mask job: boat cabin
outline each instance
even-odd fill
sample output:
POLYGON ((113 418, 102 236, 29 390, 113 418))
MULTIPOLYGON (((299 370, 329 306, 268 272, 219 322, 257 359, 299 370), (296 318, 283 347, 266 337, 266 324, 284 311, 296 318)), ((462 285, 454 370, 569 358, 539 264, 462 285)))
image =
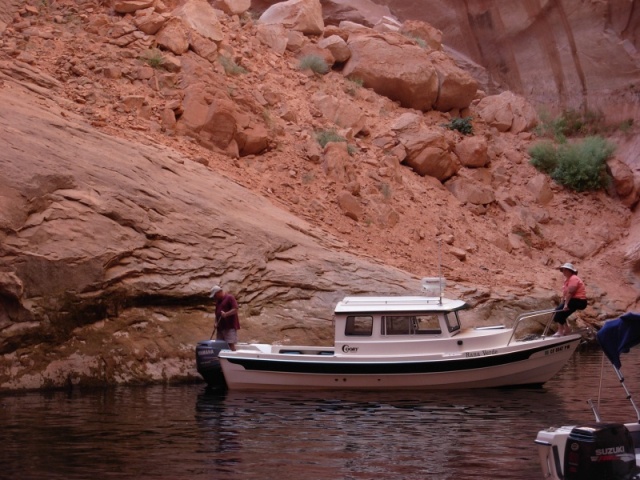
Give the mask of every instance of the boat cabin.
POLYGON ((393 353, 387 349, 394 344, 401 352, 417 341, 423 344, 424 341, 452 338, 460 332, 461 326, 458 312, 469 307, 464 301, 435 297, 414 296, 416 297, 346 297, 335 306, 335 353, 364 353, 362 346, 371 346, 376 345, 380 352, 385 354, 393 353))

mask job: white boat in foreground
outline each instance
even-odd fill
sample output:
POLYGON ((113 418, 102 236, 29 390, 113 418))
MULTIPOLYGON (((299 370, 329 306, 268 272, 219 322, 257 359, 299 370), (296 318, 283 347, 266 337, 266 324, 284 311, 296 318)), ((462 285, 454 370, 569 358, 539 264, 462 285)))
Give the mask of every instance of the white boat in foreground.
POLYGON ((602 421, 596 407, 589 401, 595 416, 595 422, 579 425, 553 427, 539 431, 535 441, 537 448, 544 479, 561 480, 640 480, 640 412, 624 382, 620 369, 620 353, 628 352, 632 346, 640 343, 640 314, 628 313, 619 318, 606 322, 596 336, 601 347, 611 362, 628 399, 635 411, 638 420, 626 423, 607 423, 602 421))
POLYGON ((464 301, 434 296, 401 296, 397 297, 346 297, 335 306, 335 345, 326 347, 256 344, 238 344, 236 351, 228 350, 225 341, 199 341, 196 351, 198 371, 211 386, 226 385, 230 389, 248 390, 357 389, 364 390, 397 389, 442 389, 479 388, 543 384, 557 373, 567 362, 581 340, 580 333, 561 337, 547 336, 548 324, 542 336, 519 340, 515 335, 517 327, 532 317, 549 316, 553 309, 519 315, 512 329, 503 327, 462 328, 460 316, 468 306, 464 301))

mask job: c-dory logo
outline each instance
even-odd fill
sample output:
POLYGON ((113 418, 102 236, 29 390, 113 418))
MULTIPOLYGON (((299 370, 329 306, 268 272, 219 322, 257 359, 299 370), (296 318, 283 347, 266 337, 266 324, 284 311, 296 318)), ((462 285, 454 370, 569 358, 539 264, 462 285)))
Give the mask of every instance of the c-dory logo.
POLYGON ((342 350, 345 353, 351 353, 356 352, 358 351, 358 347, 352 347, 348 345, 343 345, 342 350))

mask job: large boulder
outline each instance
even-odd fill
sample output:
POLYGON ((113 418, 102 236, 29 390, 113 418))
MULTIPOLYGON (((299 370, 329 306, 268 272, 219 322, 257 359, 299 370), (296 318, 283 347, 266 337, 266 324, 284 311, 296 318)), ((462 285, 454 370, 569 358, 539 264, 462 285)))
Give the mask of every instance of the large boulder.
POLYGON ((282 24, 258 24, 256 28, 256 37, 260 42, 273 50, 276 54, 281 55, 286 51, 288 43, 287 31, 282 24))
POLYGON ((331 178, 341 184, 346 184, 355 180, 357 176, 353 161, 348 152, 348 147, 346 142, 328 142, 324 149, 323 156, 323 168, 326 174, 331 178))
POLYGON ((269 144, 270 135, 266 127, 260 124, 253 124, 238 132, 235 136, 238 146, 240 156, 252 155, 259 154, 266 150, 269 144))
POLYGON ((251 0, 214 0, 212 3, 213 7, 218 9, 224 12, 229 15, 240 15, 248 11, 251 7, 251 0))
POLYGON ((350 129, 353 136, 361 132, 365 127, 366 123, 366 116, 358 106, 348 102, 344 102, 333 96, 318 92, 310 99, 323 116, 338 126, 342 128, 350 129))
POLYGON ((182 114, 176 126, 178 133, 196 138, 199 142, 208 147, 212 146, 224 151, 235 138, 238 131, 237 111, 235 103, 230 100, 221 91, 213 91, 201 84, 196 84, 186 89, 182 105, 182 114))
POLYGON ((234 102, 221 98, 215 98, 209 106, 207 112, 206 118, 200 129, 200 134, 199 139, 205 142, 210 142, 217 147, 221 149, 227 149, 232 140, 236 140, 236 135, 238 131, 237 110, 234 102))
POLYGON ((283 2, 277 3, 268 8, 259 18, 259 22, 265 24, 281 24, 289 29, 299 31, 307 35, 319 35, 323 32, 324 24, 322 13, 322 8, 319 0, 288 0, 283 2))
POLYGON ((456 144, 455 148, 455 152, 463 166, 467 167, 476 168, 484 167, 489 163, 488 148, 488 143, 485 137, 478 136, 474 136, 470 137, 466 137, 456 144))
POLYGON ((151 7, 149 9, 137 11, 133 21, 136 27, 147 35, 154 35, 162 28, 167 21, 168 17, 155 12, 151 7))
POLYGON ((347 44, 340 36, 336 35, 332 35, 322 39, 318 43, 318 47, 329 50, 337 63, 342 63, 348 60, 351 56, 351 52, 347 44))
POLYGON ((422 41, 429 50, 442 50, 442 32, 428 23, 417 20, 407 20, 401 25, 400 33, 422 41))
POLYGON ((538 116, 533 106, 521 96, 517 95, 510 91, 505 91, 498 95, 487 96, 480 101, 477 106, 477 112, 485 122, 491 125, 501 132, 506 132, 519 133, 530 130, 538 124, 538 116))
POLYGON ((146 9, 153 6, 156 0, 115 0, 113 7, 115 12, 124 14, 136 12, 138 10, 146 9))
POLYGON ((172 16, 182 19, 185 25, 203 37, 215 42, 221 42, 224 37, 221 26, 214 8, 205 0, 188 0, 172 12, 172 16))
POLYGON ((322 0, 322 8, 325 24, 330 25, 338 25, 343 21, 348 21, 371 27, 375 26, 384 16, 392 16, 389 7, 380 5, 370 0, 322 0))
POLYGON ((461 177, 457 177, 446 183, 447 189, 459 200, 463 203, 468 203, 474 205, 486 205, 495 201, 495 196, 492 189, 482 185, 469 178, 461 177))
POLYGON ((636 181, 634 174, 631 168, 616 157, 607 160, 607 169, 613 180, 613 186, 615 193, 621 200, 623 204, 629 207, 634 207, 638 202, 640 198, 640 182, 636 181))
POLYGON ((478 89, 478 83, 472 76, 457 66, 449 56, 439 51, 430 53, 430 57, 435 67, 438 74, 439 86, 438 98, 435 104, 435 109, 445 112, 455 109, 463 109, 467 108, 475 97, 478 89))
POLYGON ((184 23, 178 18, 172 18, 166 22, 156 36, 156 41, 159 47, 168 50, 177 55, 182 55, 189 49, 189 42, 188 31, 184 23))
POLYGON ((405 147, 407 155, 403 162, 410 167, 417 173, 422 176, 431 176, 443 182, 451 177, 459 170, 460 166, 459 162, 452 150, 452 140, 440 131, 423 128, 416 132, 409 131, 401 134, 398 138, 401 144, 405 147))
POLYGON ((348 45, 351 51, 351 56, 343 70, 343 74, 350 79, 360 79, 365 87, 371 88, 377 93, 399 102, 403 107, 426 111, 431 110, 438 97, 439 82, 437 73, 426 51, 401 35, 388 33, 383 35, 377 34, 357 34, 349 37, 348 45))

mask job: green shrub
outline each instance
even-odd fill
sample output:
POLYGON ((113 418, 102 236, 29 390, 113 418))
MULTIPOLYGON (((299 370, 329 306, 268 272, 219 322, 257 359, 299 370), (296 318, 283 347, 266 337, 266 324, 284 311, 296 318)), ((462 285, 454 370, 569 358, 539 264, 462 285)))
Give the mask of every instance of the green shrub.
POLYGON ((534 145, 529 151, 531 157, 531 164, 541 171, 548 174, 559 184, 576 191, 597 190, 606 186, 607 181, 606 168, 606 161, 611 155, 616 147, 601 137, 595 137, 588 137, 579 142, 573 143, 564 143, 557 147, 549 142, 544 142, 534 145))
POLYGON ((533 145, 529 150, 529 154, 531 157, 530 163, 538 170, 549 175, 556 169, 558 162, 556 145, 549 141, 545 141, 533 145))
POLYGON ((443 125, 447 128, 451 130, 456 130, 465 135, 469 135, 473 134, 473 127, 471 121, 473 117, 468 117, 460 118, 456 118, 452 120, 447 124, 443 125))
POLYGON ((618 125, 618 129, 623 133, 627 134, 631 131, 634 124, 634 119, 630 118, 623 121, 618 125))
POLYGON ((328 143, 333 142, 347 142, 346 138, 343 137, 337 133, 335 129, 331 129, 327 130, 323 130, 315 132, 316 139, 323 149, 328 143))
POLYGON ((586 135, 593 135, 604 132, 608 130, 604 120, 604 116, 601 111, 589 110, 582 111, 569 109, 562 112, 559 116, 552 118, 548 113, 544 112, 540 114, 540 123, 536 128, 536 133, 540 136, 552 138, 561 143, 565 142, 567 137, 586 135))
POLYGON ((164 59, 162 52, 156 48, 152 48, 147 50, 141 54, 140 59, 146 63, 154 69, 158 69, 162 66, 164 59))
POLYGON ((324 75, 329 72, 329 67, 327 63, 323 58, 318 55, 311 54, 309 55, 303 56, 300 60, 298 68, 301 70, 307 70, 309 69, 318 74, 324 75))
POLYGON ((427 49, 428 46, 426 41, 420 37, 414 34, 408 33, 404 33, 403 35, 407 38, 411 39, 412 40, 419 46, 424 49, 427 49))
POLYGON ((353 78, 349 78, 348 86, 345 88, 345 92, 351 96, 355 96, 359 88, 363 87, 364 81, 360 78, 355 77, 353 78))
POLYGON ((607 181, 606 170, 606 161, 614 151, 614 146, 601 137, 588 137, 579 143, 562 145, 558 150, 558 164, 551 177, 560 184, 577 191, 597 190, 605 186, 607 181))
POLYGON ((243 67, 239 65, 232 59, 228 57, 220 55, 219 60, 224 69, 226 74, 230 75, 234 75, 246 74, 247 70, 243 67))

